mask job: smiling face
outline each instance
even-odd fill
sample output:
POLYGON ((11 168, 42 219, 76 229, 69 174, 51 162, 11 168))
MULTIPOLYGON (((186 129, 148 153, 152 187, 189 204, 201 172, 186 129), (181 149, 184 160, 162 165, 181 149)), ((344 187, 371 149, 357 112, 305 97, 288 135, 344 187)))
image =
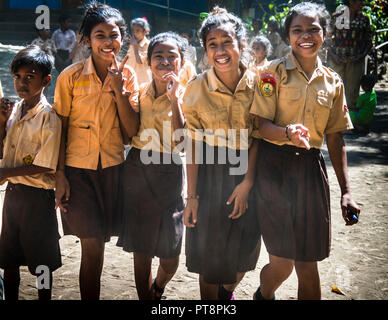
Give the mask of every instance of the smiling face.
POLYGON ((236 71, 238 71, 239 67, 241 50, 232 25, 230 23, 220 26, 214 27, 210 30, 206 37, 206 52, 210 63, 215 69, 217 73, 236 71))
POLYGON ((132 33, 136 40, 138 42, 142 41, 148 32, 146 31, 148 30, 143 29, 143 27, 139 25, 134 24, 131 29, 132 31, 132 33))
POLYGON ((121 48, 122 42, 122 38, 119 27, 112 21, 98 24, 92 29, 90 35, 90 39, 86 39, 88 46, 91 47, 93 60, 96 63, 103 62, 105 63, 112 62, 113 58, 118 54, 121 48))
POLYGON ((25 65, 19 67, 13 75, 15 92, 16 91, 20 98, 24 99, 28 103, 33 100, 37 97, 39 97, 44 87, 47 86, 51 79, 50 75, 43 77, 43 73, 34 66, 32 65, 25 65))
POLYGON ((323 30, 320 24, 317 16, 314 17, 302 15, 297 15, 299 16, 294 17, 290 25, 288 39, 291 46, 294 54, 298 60, 303 59, 317 59, 318 51, 322 44, 324 40, 324 35, 323 30))
POLYGON ((173 40, 168 40, 155 45, 152 52, 150 62, 150 68, 153 74, 155 81, 162 82, 166 82, 162 79, 163 75, 173 71, 177 76, 179 72, 183 63, 182 59, 181 54, 177 45, 173 40))

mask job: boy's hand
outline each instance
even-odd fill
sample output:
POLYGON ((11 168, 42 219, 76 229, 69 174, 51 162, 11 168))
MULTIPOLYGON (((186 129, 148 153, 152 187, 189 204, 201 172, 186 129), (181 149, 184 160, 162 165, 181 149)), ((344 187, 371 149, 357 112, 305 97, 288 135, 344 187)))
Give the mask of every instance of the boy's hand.
POLYGON ((250 190, 252 186, 252 184, 244 180, 240 184, 236 186, 232 194, 228 200, 226 205, 230 205, 234 200, 234 208, 232 212, 228 217, 229 218, 233 219, 237 219, 241 217, 246 211, 248 208, 248 198, 250 190))
POLYGON ((342 195, 341 199, 341 203, 342 215, 345 221, 347 226, 352 225, 357 223, 359 219, 360 210, 358 206, 352 198, 350 194, 346 193, 342 195))
POLYGON ((55 209, 60 208, 60 210, 66 213, 68 204, 67 203, 70 197, 70 185, 67 179, 63 170, 58 170, 56 173, 56 179, 55 198, 56 200, 55 205, 55 209))
POLYGON ((1 98, 0 101, 0 124, 6 124, 8 120, 13 108, 15 104, 15 102, 5 98, 1 98))

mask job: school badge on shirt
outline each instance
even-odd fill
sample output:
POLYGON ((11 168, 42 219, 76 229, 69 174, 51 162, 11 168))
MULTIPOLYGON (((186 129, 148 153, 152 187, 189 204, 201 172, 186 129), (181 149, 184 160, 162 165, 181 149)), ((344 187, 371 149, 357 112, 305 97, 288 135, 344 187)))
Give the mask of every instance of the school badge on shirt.
POLYGON ((30 155, 28 155, 23 158, 23 163, 26 165, 31 165, 33 162, 33 157, 30 155))
POLYGON ((269 73, 262 73, 260 77, 261 77, 260 84, 260 91, 263 96, 268 97, 272 96, 275 88, 276 86, 276 80, 275 76, 269 73))

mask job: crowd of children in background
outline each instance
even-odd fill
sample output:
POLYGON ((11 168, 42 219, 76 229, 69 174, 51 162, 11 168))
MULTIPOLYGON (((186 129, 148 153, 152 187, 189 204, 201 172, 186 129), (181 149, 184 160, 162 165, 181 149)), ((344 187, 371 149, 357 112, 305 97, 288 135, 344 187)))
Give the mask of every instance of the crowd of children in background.
POLYGON ((260 283, 253 299, 274 299, 276 290, 295 268, 299 277, 298 298, 303 299, 321 299, 317 263, 330 255, 330 204, 326 169, 320 149, 325 137, 341 190, 341 209, 346 225, 357 223, 360 210, 352 198, 347 175, 346 152, 341 133, 353 128, 351 124, 367 126, 370 122, 376 105, 373 76, 364 76, 361 82, 364 93, 357 103, 358 110, 348 113, 342 79, 323 64, 318 55, 327 34, 328 14, 323 6, 306 2, 292 7, 286 18, 283 36, 277 21, 270 21, 266 35, 258 32, 248 41, 243 20, 218 6, 202 19, 198 37, 204 54, 197 54, 191 31, 165 32, 149 38, 151 27, 145 17, 133 19, 130 24, 129 48, 123 60, 117 61, 126 36, 126 23, 120 11, 103 4, 93 3, 87 6, 82 24, 77 33, 72 30, 70 16, 60 16, 61 27, 50 36, 50 30, 38 30, 39 38, 16 55, 11 64, 15 90, 22 100, 15 103, 3 97, 0 82, 0 139, 0 182, 9 181, 4 202, 2 232, 0 238, 0 267, 4 269, 5 297, 17 300, 20 282, 19 267, 26 264, 34 276, 38 265, 48 265, 51 280, 48 288, 37 290, 41 299, 51 299, 52 274, 61 264, 55 208, 60 207, 64 233, 80 237, 82 250, 79 283, 82 300, 99 299, 105 244, 113 236, 118 236, 117 246, 128 252, 133 252, 136 288, 140 299, 160 299, 178 267, 184 229, 186 225, 186 262, 188 271, 198 273, 201 299, 234 300, 234 290, 245 274, 256 267, 262 236, 269 254, 269 263, 261 270, 260 283), (192 146, 187 165, 187 196, 185 205, 183 197, 184 174, 177 147, 182 140, 175 140, 174 132, 184 128, 189 141, 181 152, 192 146), (220 159, 231 150, 247 157, 247 169, 243 174, 231 175, 229 171, 236 166, 231 159, 220 159), (215 151, 215 162, 197 163, 195 146, 198 142, 205 149, 211 145, 215 151), (57 80, 53 108, 41 92, 49 85, 54 65, 60 74, 57 80), (159 159, 174 158, 173 163, 147 164, 141 159, 145 149, 159 159), (229 129, 247 133, 247 140, 232 140, 229 129), (151 130, 161 137, 147 144, 142 135, 151 130), (152 276, 151 263, 154 256, 161 258, 157 274, 152 276), (128 143, 132 147, 125 158, 124 147, 128 143))

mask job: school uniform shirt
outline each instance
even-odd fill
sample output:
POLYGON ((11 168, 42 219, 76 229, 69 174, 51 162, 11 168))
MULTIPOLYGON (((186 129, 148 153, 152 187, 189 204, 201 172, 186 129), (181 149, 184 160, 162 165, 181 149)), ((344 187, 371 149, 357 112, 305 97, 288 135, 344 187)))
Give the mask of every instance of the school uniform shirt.
MULTIPOLYGON (((103 84, 97 75, 91 56, 86 60, 70 66, 59 75, 56 85, 53 107, 60 116, 68 117, 68 132, 66 152, 66 165, 79 168, 96 170, 100 159, 102 168, 113 166, 122 163, 124 159, 123 154, 124 150, 116 104, 112 96, 109 77, 108 75, 103 84)), ((132 106, 138 104, 138 86, 136 76, 131 68, 125 67, 132 71, 127 73, 123 90, 130 92, 129 100, 132 106)))
MULTIPOLYGON (((172 112, 171 103, 166 93, 156 98, 155 97, 155 93, 154 80, 148 84, 141 85, 140 92, 140 102, 139 106, 140 112, 140 124, 138 132, 136 136, 132 137, 131 145, 136 148, 141 150, 144 149, 164 153, 175 153, 174 148, 180 142, 175 140, 179 140, 179 137, 174 140, 174 130, 172 122, 172 112)), ((181 85, 178 89, 178 95, 180 101, 183 97, 184 89, 181 85)))
POLYGON ((245 69, 244 73, 238 84, 234 93, 233 93, 219 80, 215 73, 214 68, 212 68, 207 71, 195 77, 188 83, 183 100, 183 112, 186 119, 185 129, 187 134, 191 139, 199 141, 204 141, 208 144, 214 146, 227 146, 233 149, 246 149, 250 146, 252 137, 259 138, 257 127, 254 123, 255 119, 249 112, 253 100, 256 83, 256 74, 249 69, 245 69), (229 135, 229 129, 236 129, 235 135, 229 135), (203 130, 203 135, 199 130, 203 130), (245 129, 245 131, 239 131, 245 129))
POLYGON ((197 75, 196 70, 193 64, 188 60, 186 60, 179 73, 179 81, 182 86, 186 86, 190 79, 197 75))
MULTIPOLYGON (((346 131, 353 128, 351 123, 344 93, 344 86, 340 77, 332 70, 322 65, 321 60, 317 57, 317 67, 309 80, 293 54, 289 54, 285 57, 275 60, 260 70, 258 78, 260 82, 256 88, 254 101, 250 112, 271 121, 278 126, 285 127, 289 124, 302 124, 309 129, 311 147, 320 148, 323 144, 325 134, 346 131)), ((270 142, 279 145, 287 144, 292 145, 291 141, 275 141, 264 139, 270 142)))
POLYGON ((147 56, 147 52, 150 40, 144 37, 142 41, 138 43, 138 53, 140 57, 142 64, 137 63, 132 44, 131 46, 130 44, 127 54, 129 57, 126 64, 130 66, 135 70, 139 85, 145 83, 149 83, 152 79, 152 73, 148 65, 147 56))
POLYGON ((52 36, 52 39, 54 42, 56 49, 59 50, 71 51, 73 47, 76 43, 76 36, 74 31, 70 29, 69 29, 64 32, 60 29, 56 29, 58 30, 55 30, 52 36))
MULTIPOLYGON (((55 171, 57 166, 61 133, 61 121, 44 96, 37 105, 28 111, 22 119, 21 118, 23 100, 15 104, 7 124, 7 133, 4 142, 3 158, 0 162, 0 168, 11 168, 20 167, 32 164, 38 166, 52 169, 51 171, 27 176, 14 176, 6 180, 15 184, 22 184, 38 188, 51 189, 55 189, 55 171)), ((6 181, 2 181, 1 184, 6 181)))

